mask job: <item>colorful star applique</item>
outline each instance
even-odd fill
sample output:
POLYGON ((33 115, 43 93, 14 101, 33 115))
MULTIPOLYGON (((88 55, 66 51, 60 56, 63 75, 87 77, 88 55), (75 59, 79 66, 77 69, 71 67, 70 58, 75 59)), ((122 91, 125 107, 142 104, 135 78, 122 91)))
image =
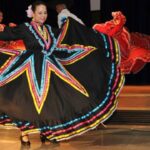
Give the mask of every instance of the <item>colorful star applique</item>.
POLYGON ((61 44, 65 36, 68 26, 68 22, 67 22, 55 46, 52 51, 48 50, 47 54, 43 54, 42 52, 39 52, 39 55, 42 55, 41 73, 40 82, 38 82, 37 77, 35 65, 37 60, 34 51, 24 50, 25 51, 16 50, 12 50, 0 49, 0 53, 7 54, 5 55, 10 55, 10 57, 4 64, 0 69, 0 86, 2 86, 10 82, 20 76, 21 74, 26 73, 27 78, 30 90, 34 103, 36 109, 39 114, 41 113, 43 106, 47 96, 48 92, 50 92, 50 86, 51 72, 53 72, 60 78, 65 82, 71 86, 82 94, 88 97, 88 93, 81 83, 76 79, 65 69, 64 65, 70 65, 80 60, 85 57, 96 49, 95 47, 82 45, 78 44, 69 45, 65 44, 61 44), (58 52, 60 54, 66 53, 68 57, 58 57, 60 56, 55 54, 58 52))

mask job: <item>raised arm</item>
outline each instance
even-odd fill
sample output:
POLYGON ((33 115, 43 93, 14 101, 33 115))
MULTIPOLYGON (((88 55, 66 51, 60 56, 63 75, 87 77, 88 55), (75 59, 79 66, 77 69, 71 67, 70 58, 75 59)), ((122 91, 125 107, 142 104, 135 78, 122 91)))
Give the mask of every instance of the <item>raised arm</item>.
POLYGON ((69 16, 70 17, 75 20, 81 24, 85 25, 84 24, 83 21, 75 15, 68 10, 69 9, 65 9, 61 11, 58 16, 58 24, 59 28, 61 28, 63 24, 66 20, 69 16))

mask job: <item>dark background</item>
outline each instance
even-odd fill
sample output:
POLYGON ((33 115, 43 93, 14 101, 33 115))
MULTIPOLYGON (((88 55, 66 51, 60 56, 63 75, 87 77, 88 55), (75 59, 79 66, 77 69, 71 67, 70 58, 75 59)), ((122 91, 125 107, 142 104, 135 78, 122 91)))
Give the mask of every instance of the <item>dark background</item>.
MULTIPOLYGON (((82 19, 87 26, 91 27, 94 23, 99 22, 104 22, 111 19, 111 12, 120 10, 121 11, 126 15, 127 21, 126 25, 128 29, 132 32, 138 32, 148 34, 150 34, 150 7, 149 0, 101 0, 101 10, 99 11, 91 12, 90 9, 90 0, 75 0, 73 5, 70 9, 70 10, 82 19)), ((27 8, 34 0, 0 0, 0 8, 4 13, 4 19, 3 23, 8 24, 6 23, 13 22, 18 24, 27 21, 31 21, 26 17, 26 13, 25 11, 27 8)), ((126 84, 141 85, 150 85, 150 64, 146 64, 146 65, 142 71, 135 75, 134 74, 126 75, 126 84)), ((53 26, 57 26, 57 15, 55 11, 50 9, 48 9, 49 15, 47 23, 51 24, 53 26)), ((46 3, 50 0, 45 0, 46 3)))

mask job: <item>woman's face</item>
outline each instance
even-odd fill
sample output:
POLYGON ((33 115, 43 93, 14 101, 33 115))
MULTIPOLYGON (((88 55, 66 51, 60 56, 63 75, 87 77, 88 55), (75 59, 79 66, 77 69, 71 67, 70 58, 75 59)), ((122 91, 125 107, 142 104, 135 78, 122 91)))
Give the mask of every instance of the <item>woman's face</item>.
POLYGON ((44 24, 45 20, 46 21, 48 14, 47 15, 47 10, 46 6, 41 4, 41 5, 36 6, 35 12, 33 12, 33 21, 34 21, 40 24, 44 24))

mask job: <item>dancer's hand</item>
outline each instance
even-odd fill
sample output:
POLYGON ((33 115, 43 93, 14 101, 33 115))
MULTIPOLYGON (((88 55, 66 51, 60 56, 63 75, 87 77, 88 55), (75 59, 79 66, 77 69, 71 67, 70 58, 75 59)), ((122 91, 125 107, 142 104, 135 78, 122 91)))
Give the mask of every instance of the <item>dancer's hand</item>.
POLYGON ((9 23, 9 27, 15 27, 18 26, 14 23, 9 23))

